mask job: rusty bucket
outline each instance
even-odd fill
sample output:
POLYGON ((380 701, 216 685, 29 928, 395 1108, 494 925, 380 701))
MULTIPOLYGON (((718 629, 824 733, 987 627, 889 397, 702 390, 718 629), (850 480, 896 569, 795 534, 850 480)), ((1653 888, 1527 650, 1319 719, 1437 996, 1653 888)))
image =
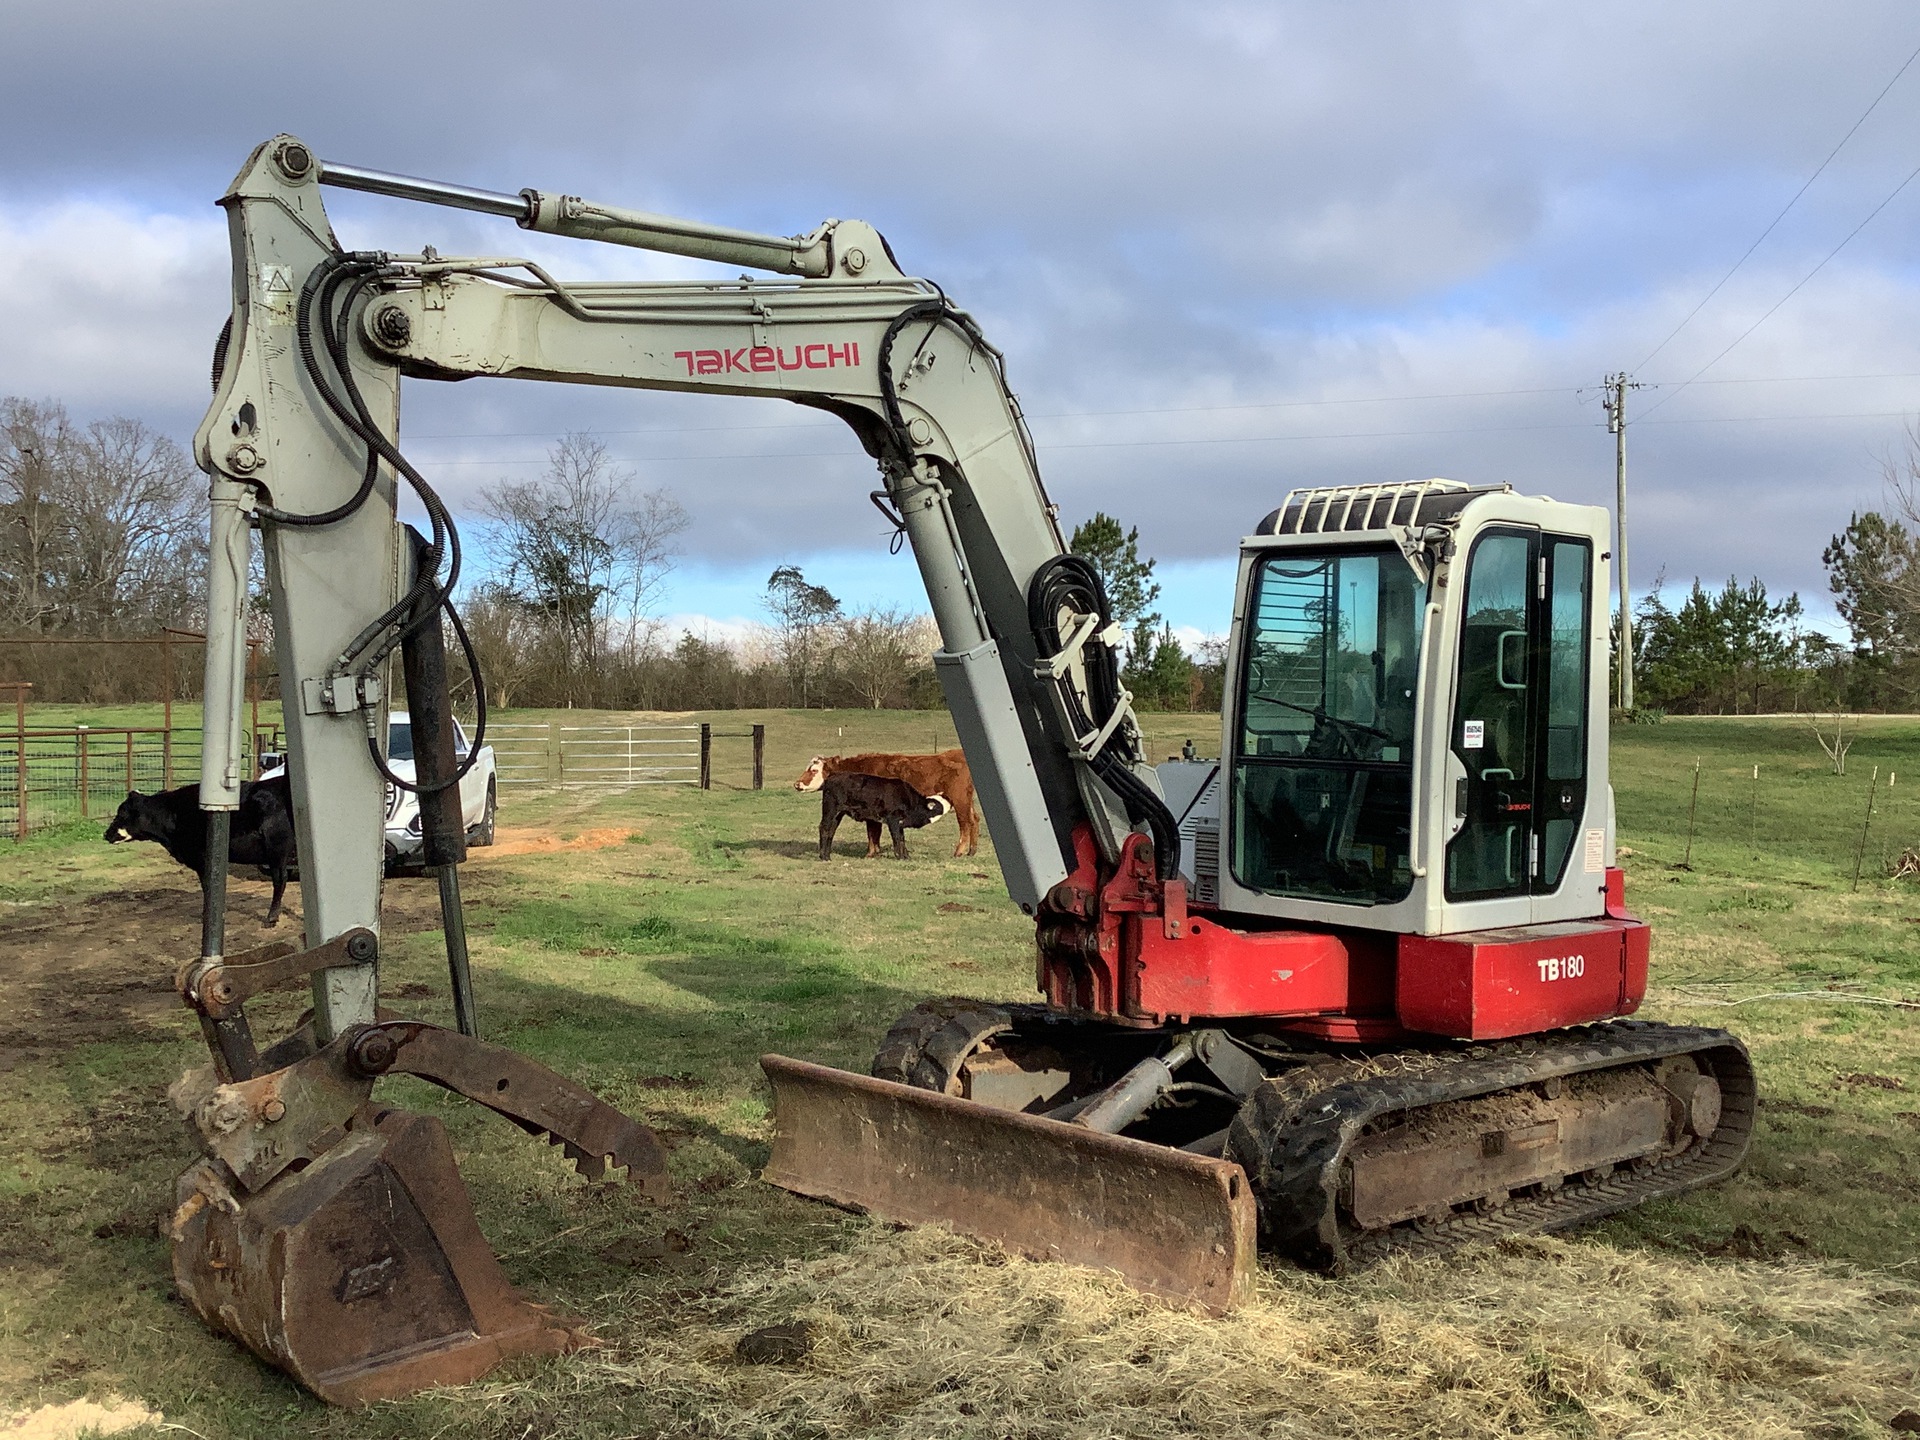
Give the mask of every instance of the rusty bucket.
POLYGON ((516 1294, 479 1230, 443 1126, 433 1118, 390 1108, 374 1113, 306 1167, 285 1171, 252 1195, 223 1183, 216 1164, 203 1159, 181 1176, 173 1232, 173 1268, 179 1290, 206 1323, 231 1334, 330 1403, 353 1406, 476 1379, 510 1355, 560 1353, 580 1338, 565 1323, 516 1294))

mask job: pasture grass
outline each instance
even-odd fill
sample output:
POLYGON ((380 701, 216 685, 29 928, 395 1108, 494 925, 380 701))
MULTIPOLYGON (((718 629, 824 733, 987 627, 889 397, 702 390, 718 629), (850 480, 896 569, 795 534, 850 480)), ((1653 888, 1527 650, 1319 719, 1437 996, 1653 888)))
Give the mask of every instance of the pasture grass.
MULTIPOLYGON (((717 790, 507 793, 501 846, 466 869, 472 947, 484 1032, 584 1081, 664 1134, 681 1196, 664 1209, 577 1179, 554 1152, 473 1107, 416 1082, 391 1082, 386 1094, 447 1122, 483 1226, 516 1285, 593 1326, 599 1346, 553 1361, 516 1364, 475 1385, 352 1414, 330 1411, 199 1323, 174 1300, 156 1222, 190 1153, 161 1096, 175 1073, 203 1058, 197 1030, 172 1009, 56 1047, 0 1029, 0 1360, 0 1410, 121 1393, 203 1437, 1026 1436, 1322 1435, 1870 1436, 1920 1393, 1920 1011, 1882 1002, 1920 1002, 1920 885, 1884 879, 1883 859, 1920 839, 1920 721, 1864 722, 1845 778, 1787 721, 1686 721, 1616 730, 1614 778, 1631 902, 1657 923, 1649 1018, 1729 1026, 1753 1047, 1765 1101, 1750 1164, 1731 1181, 1579 1232, 1329 1279, 1267 1264, 1253 1302, 1226 1320, 1205 1320, 1080 1269, 1030 1263, 937 1230, 900 1232, 759 1185, 769 1126, 757 1056, 768 1048, 861 1070, 894 1015, 929 994, 1027 998, 1032 989, 1030 926, 1006 903, 990 853, 954 859, 951 822, 910 834, 911 859, 865 861, 859 827, 844 828, 832 863, 813 859, 817 805, 787 788, 809 754, 953 743, 946 716, 882 711, 714 716, 727 729, 768 723, 768 790, 741 789, 742 769, 718 769, 717 790), (748 1329, 797 1319, 813 1327, 813 1353, 794 1365, 742 1365, 732 1345, 748 1329), (1874 764, 1883 788, 1857 891, 1851 869, 1874 764), (1681 869, 1694 758, 1703 776, 1690 869, 1681 869)), ((193 880, 150 847, 102 846, 93 826, 0 848, 0 961, 39 918, 91 905, 110 918, 114 892, 174 890, 190 918, 193 880)), ((411 1013, 451 1021, 437 930, 389 930, 382 989, 411 1013)), ((1219 747, 1214 717, 1149 716, 1156 754, 1219 747)), ((162 982, 192 943, 183 931, 167 949, 130 935, 123 970, 162 982)), ((267 996, 259 1028, 292 1019, 299 996, 267 996)))

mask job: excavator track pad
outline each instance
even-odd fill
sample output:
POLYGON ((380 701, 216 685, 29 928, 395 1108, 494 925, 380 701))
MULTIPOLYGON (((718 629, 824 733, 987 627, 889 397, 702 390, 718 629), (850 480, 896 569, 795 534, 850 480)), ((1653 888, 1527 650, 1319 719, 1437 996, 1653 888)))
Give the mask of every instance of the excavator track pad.
POLYGON ((1306 1066, 1272 1077, 1238 1110, 1224 1152, 1245 1167, 1259 1198, 1263 1245, 1314 1268, 1338 1272, 1402 1251, 1433 1251, 1518 1233, 1562 1229, 1724 1178, 1741 1162, 1749 1145, 1757 1106, 1753 1070, 1743 1044, 1726 1031, 1628 1021, 1461 1049, 1401 1052, 1306 1066))

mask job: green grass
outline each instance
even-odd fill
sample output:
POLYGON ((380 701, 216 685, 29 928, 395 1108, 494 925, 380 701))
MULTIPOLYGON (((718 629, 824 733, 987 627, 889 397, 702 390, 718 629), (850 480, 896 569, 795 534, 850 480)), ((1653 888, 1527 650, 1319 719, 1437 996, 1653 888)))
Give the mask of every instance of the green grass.
MULTIPOLYGON (((332 1412, 198 1323, 174 1300, 156 1220, 191 1152, 161 1097, 179 1069, 205 1058, 196 1028, 172 1010, 55 1047, 0 1023, 0 1410, 119 1391, 203 1436, 515 1436, 1148 1433, 1145 1401, 1040 1421, 1048 1352, 1016 1337, 997 1361, 946 1361, 1000 1408, 924 1424, 862 1392, 839 1421, 820 1408, 866 1352, 921 1325, 847 1280, 921 1256, 974 1306, 1005 1273, 992 1253, 924 1245, 756 1183, 769 1131, 757 1057, 769 1048, 861 1070, 892 1017, 929 994, 1025 998, 1032 992, 1031 926, 1006 903, 991 854, 953 859, 951 821, 911 836, 912 859, 864 861, 858 827, 846 828, 830 865, 811 858, 818 806, 789 787, 809 754, 953 744, 947 716, 891 712, 768 712, 711 717, 726 730, 768 724, 767 790, 744 789, 745 742, 718 751, 716 790, 506 793, 502 841, 536 830, 569 841, 598 830, 595 848, 478 856, 465 875, 484 1032, 586 1082, 666 1135, 682 1198, 656 1212, 617 1188, 585 1186, 550 1150, 476 1108, 416 1082, 391 1082, 388 1094, 447 1122, 483 1226, 516 1285, 597 1325, 605 1350, 511 1369, 480 1386, 353 1414, 332 1412), (785 1378, 714 1359, 742 1325, 782 1317, 814 1295, 843 1357, 785 1378), (1040 1377, 996 1392, 1008 1365, 1040 1377)), ((1631 902, 1657 924, 1649 1017, 1732 1027, 1754 1050, 1766 1103, 1750 1164, 1728 1184, 1644 1209, 1571 1239, 1337 1283, 1272 1271, 1246 1325, 1271 1325, 1290 1305, 1339 1333, 1414 1334, 1454 1279, 1481 1298, 1450 1321, 1539 1380, 1539 1433, 1615 1433, 1592 1377, 1568 1379, 1553 1321, 1514 1277, 1530 1265, 1614 1286, 1668 1315, 1680 1276, 1712 1297, 1715 1274, 1738 1275, 1753 1297, 1819 1284, 1890 1285, 1920 1260, 1920 1012, 1861 1001, 1920 1000, 1920 885, 1884 879, 1884 857, 1920 840, 1920 721, 1865 722, 1844 778, 1831 775, 1811 736, 1779 721, 1683 721, 1617 730, 1614 782, 1631 902), (1850 875, 1874 765, 1882 790, 1858 891, 1850 875), (1680 870, 1695 757, 1703 769, 1690 869, 1680 870)), ((0 846, 0 949, 31 943, 30 924, 123 890, 179 889, 190 912, 192 880, 149 846, 102 846, 93 825, 0 846)), ((1777 1384, 1802 1397, 1835 1341, 1812 1318, 1777 1322, 1751 1297, 1706 1359, 1660 1331, 1609 1338, 1671 1378, 1672 1405, 1799 1346, 1777 1384)), ((410 1013, 450 1021, 438 931, 418 928, 389 938, 382 984, 410 1013)), ((1412 1433, 1416 1413, 1384 1408, 1404 1364, 1380 1340, 1321 1360, 1376 1397, 1355 1411, 1383 1433, 1412 1433)), ((1248 1374, 1260 1368, 1253 1332, 1196 1325, 1184 1334, 1201 1373, 1230 1353, 1248 1374)), ((1217 718, 1147 716, 1155 753, 1218 751, 1217 718)), ((1848 1356, 1873 1358, 1911 1318, 1911 1291, 1883 1314, 1863 1300, 1848 1356)), ((130 936, 123 971, 160 982, 185 953, 130 936)), ((1131 1300, 1102 1300, 1118 1348, 1162 1322, 1131 1300)), ((79 957, 70 1004, 106 1005, 114 994, 79 957)), ((301 997, 273 995, 256 1008, 260 1029, 291 1020, 301 997)), ((1131 1350, 1094 1347, 1087 1372, 1127 1374, 1131 1350)), ((394 882, 413 914, 427 909, 427 881, 394 882)), ((1469 1417, 1444 1433, 1496 1433, 1506 1424, 1469 1417)), ((63 984, 57 955, 35 985, 63 984)), ((1635 1433, 1682 1433, 1649 1417, 1635 1433)))

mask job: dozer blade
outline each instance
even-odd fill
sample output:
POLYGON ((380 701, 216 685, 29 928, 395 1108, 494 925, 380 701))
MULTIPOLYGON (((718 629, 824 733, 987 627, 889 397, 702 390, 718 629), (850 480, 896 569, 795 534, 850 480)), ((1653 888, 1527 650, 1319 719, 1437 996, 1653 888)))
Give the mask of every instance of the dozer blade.
POLYGON ((389 1109, 302 1168, 285 1171, 252 1195, 222 1182, 216 1164, 203 1160, 182 1175, 173 1229, 175 1278, 180 1291, 207 1324, 230 1333, 330 1403, 353 1406, 474 1380, 511 1355, 560 1353, 580 1338, 559 1319, 515 1294, 478 1227, 443 1126, 433 1118, 389 1109))
POLYGON ((769 1054, 760 1061, 775 1090, 775 1141, 764 1179, 785 1189, 904 1223, 943 1222, 962 1234, 998 1242, 1026 1255, 1113 1270, 1137 1288, 1223 1313, 1243 1298, 1250 1281, 1256 1250, 1256 1209, 1245 1175, 1236 1164, 769 1054))

